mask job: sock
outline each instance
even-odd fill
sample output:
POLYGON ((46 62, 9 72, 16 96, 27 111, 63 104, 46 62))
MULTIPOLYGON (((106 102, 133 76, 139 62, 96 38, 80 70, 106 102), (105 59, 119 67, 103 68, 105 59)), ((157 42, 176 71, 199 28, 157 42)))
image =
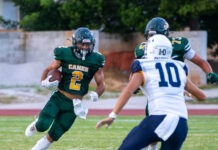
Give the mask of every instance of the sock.
POLYGON ((155 144, 151 144, 149 145, 148 150, 158 150, 158 144, 157 143, 155 144))
POLYGON ((31 150, 47 150, 51 144, 51 141, 50 143, 46 137, 45 135, 44 137, 39 140, 31 150))
POLYGON ((145 147, 139 150, 148 150, 148 147, 149 146, 145 147))

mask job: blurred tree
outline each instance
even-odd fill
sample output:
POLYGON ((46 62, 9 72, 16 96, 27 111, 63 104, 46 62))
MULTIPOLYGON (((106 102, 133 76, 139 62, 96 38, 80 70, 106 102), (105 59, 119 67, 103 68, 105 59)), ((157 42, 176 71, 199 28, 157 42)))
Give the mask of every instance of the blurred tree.
POLYGON ((217 23, 214 23, 216 17, 218 18, 218 0, 179 0, 175 1, 169 0, 101 0, 31 0, 13 0, 21 9, 21 14, 22 18, 20 22, 21 28, 28 31, 47 30, 68 30, 75 29, 80 26, 85 26, 91 29, 99 30, 104 32, 115 33, 120 33, 124 35, 134 32, 143 32, 148 21, 153 17, 157 17, 158 16, 163 17, 170 23, 170 30, 182 30, 188 26, 191 30, 208 30, 208 41, 209 45, 214 42, 218 43, 218 38, 217 36, 218 32, 217 23))
POLYGON ((128 27, 128 31, 131 32, 135 32, 135 31, 143 33, 146 25, 149 20, 153 17, 157 16, 158 12, 159 0, 146 0, 148 1, 142 0, 127 0, 129 1, 124 1, 121 6, 121 10, 120 17, 121 15, 121 20, 124 24, 124 25, 128 27))
POLYGON ((80 26, 85 26, 92 29, 96 29, 100 28, 102 19, 102 13, 101 15, 102 9, 102 4, 103 0, 95 0, 97 1, 89 0, 65 0, 59 8, 59 9, 61 16, 64 20, 68 20, 69 24, 65 24, 65 29, 75 29, 79 27, 80 26))
POLYGON ((201 26, 201 16, 207 14, 209 14, 208 15, 217 11, 218 5, 218 1, 216 0, 200 0, 202 1, 196 0, 186 0, 188 1, 180 0, 175 1, 169 0, 161 0, 159 14, 160 14, 171 20, 171 24, 173 24, 173 28, 175 27, 176 29, 186 27, 186 26, 190 27, 191 30, 199 30, 201 26))
POLYGON ((187 1, 181 0, 174 1, 170 0, 161 0, 160 3, 160 10, 158 14, 163 16, 169 22, 171 30, 182 30, 186 27, 190 28, 190 30, 207 30, 208 32, 208 44, 210 45, 214 43, 218 43, 218 36, 217 38, 218 30, 218 24, 214 23, 214 19, 218 17, 218 1, 216 0, 185 0, 187 1))
POLYGON ((20 25, 22 29, 27 31, 52 30, 63 30, 68 22, 67 20, 61 18, 60 12, 58 8, 61 6, 61 2, 60 0, 55 2, 56 1, 50 0, 21 0, 23 1, 17 0, 12 0, 16 3, 15 4, 20 6, 21 14, 22 19, 21 17, 20 25))

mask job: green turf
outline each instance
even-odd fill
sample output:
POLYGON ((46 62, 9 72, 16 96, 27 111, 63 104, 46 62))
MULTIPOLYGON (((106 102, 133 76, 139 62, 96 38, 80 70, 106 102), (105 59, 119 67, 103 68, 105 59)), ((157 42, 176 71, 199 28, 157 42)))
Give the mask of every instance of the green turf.
MULTIPOLYGON (((50 148, 50 150, 116 150, 126 135, 134 126, 138 124, 142 117, 128 116, 120 116, 109 129, 103 128, 99 130, 95 130, 94 125, 95 127, 96 122, 104 117, 90 117, 86 120, 77 119, 74 125, 58 142, 53 144, 50 148)), ((216 150, 218 147, 218 116, 189 116, 189 131, 188 136, 181 150, 216 150)), ((38 139, 44 135, 43 133, 37 134, 30 138, 26 138, 24 135, 24 131, 26 127, 33 119, 33 117, 4 117, 0 116, 0 150, 29 150, 35 143, 38 139)))

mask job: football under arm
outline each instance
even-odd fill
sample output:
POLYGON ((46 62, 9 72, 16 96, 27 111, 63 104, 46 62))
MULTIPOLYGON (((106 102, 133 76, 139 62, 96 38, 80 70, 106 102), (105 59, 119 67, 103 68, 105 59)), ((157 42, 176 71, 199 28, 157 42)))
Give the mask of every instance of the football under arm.
POLYGON ((59 60, 54 60, 48 67, 43 70, 41 77, 41 81, 46 79, 47 75, 50 70, 57 69, 61 66, 61 61, 59 60))
POLYGON ((127 85, 122 91, 118 99, 112 112, 116 113, 114 114, 119 114, 119 113, 128 101, 131 96, 136 89, 140 87, 139 86, 143 84, 144 80, 144 76, 139 72, 135 72, 137 73, 133 73, 130 80, 127 85))
POLYGON ((185 90, 186 90, 194 96, 198 101, 202 101, 206 99, 206 96, 203 91, 196 86, 189 78, 187 78, 186 87, 185 85, 185 90))

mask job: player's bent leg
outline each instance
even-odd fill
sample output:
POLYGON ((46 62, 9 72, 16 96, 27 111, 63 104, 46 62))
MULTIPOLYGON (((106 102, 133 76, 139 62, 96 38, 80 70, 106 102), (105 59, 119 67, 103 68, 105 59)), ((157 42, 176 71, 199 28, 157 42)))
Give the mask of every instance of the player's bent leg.
POLYGON ((161 140, 154 131, 161 121, 163 120, 164 116, 149 116, 142 120, 142 121, 139 125, 132 129, 132 130, 127 136, 124 140, 119 148, 119 150, 124 150, 140 149, 144 148, 150 144, 154 142, 159 141, 161 140))
POLYGON ((169 138, 169 139, 166 140, 168 141, 162 142, 161 146, 161 150, 180 150, 187 136, 188 130, 187 120, 183 118, 181 118, 180 117, 179 122, 174 132, 169 138))
POLYGON ((49 128, 56 117, 59 111, 58 105, 57 102, 56 94, 53 94, 52 96, 45 106, 42 110, 39 115, 38 122, 37 120, 36 127, 38 132, 43 132, 49 129, 49 128))
POLYGON ((73 112, 69 111, 69 112, 62 113, 58 118, 56 118, 51 127, 48 133, 53 140, 56 141, 66 132, 70 129, 76 118, 76 116, 73 112))
POLYGON ((54 117, 45 117, 44 115, 40 114, 40 118, 39 116, 37 123, 36 121, 36 125, 35 125, 38 132, 43 132, 47 130, 48 130, 52 123, 54 119, 54 117))

